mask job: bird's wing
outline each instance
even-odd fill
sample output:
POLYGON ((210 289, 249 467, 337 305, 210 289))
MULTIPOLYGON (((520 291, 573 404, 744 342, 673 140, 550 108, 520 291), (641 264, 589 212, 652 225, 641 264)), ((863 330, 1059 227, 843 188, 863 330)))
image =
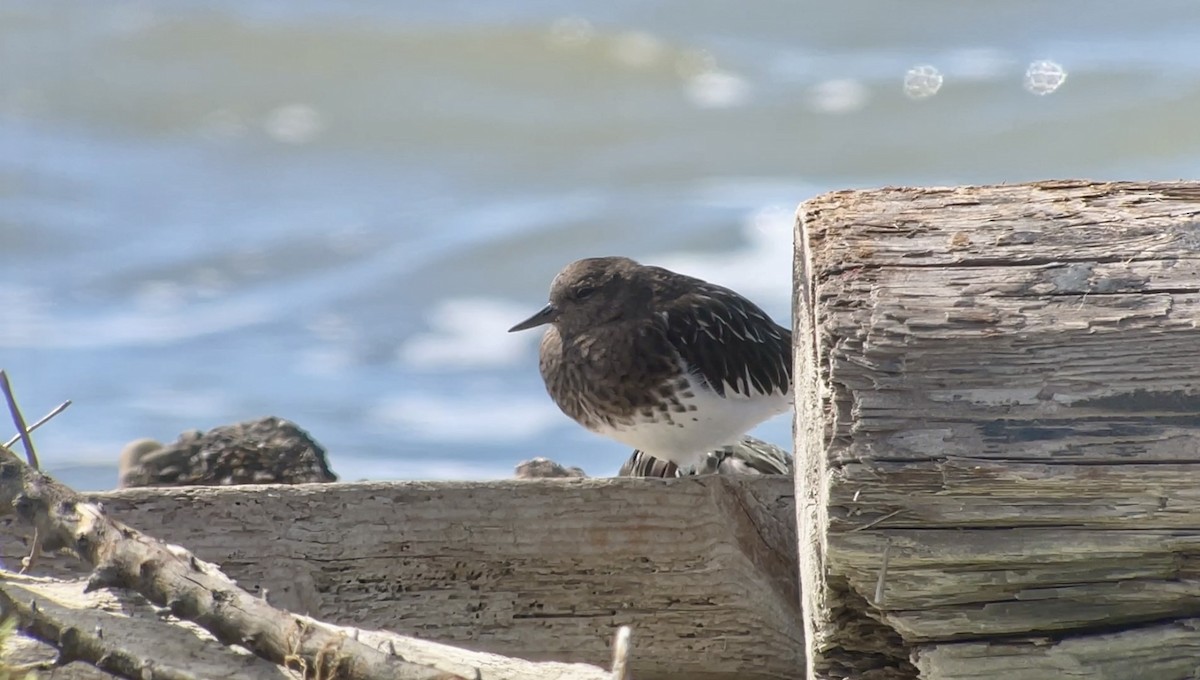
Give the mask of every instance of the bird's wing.
POLYGON ((723 397, 728 389, 741 396, 790 392, 792 369, 792 351, 791 332, 777 324, 758 307, 733 291, 712 284, 682 295, 666 304, 660 314, 664 321, 668 340, 690 368, 707 382, 710 388, 723 397))

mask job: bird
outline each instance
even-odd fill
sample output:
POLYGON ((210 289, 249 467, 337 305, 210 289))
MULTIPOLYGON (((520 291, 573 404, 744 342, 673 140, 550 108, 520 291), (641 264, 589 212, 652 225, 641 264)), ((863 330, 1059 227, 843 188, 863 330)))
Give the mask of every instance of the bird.
POLYGON ((707 453, 698 467, 681 469, 668 461, 658 459, 636 449, 620 469, 617 476, 636 477, 671 477, 706 474, 779 475, 792 474, 791 457, 786 451, 768 442, 746 435, 738 442, 707 453))
POLYGON ((761 422, 790 409, 793 400, 791 331, 775 322, 761 308, 731 289, 660 267, 640 264, 628 257, 589 257, 567 264, 551 282, 548 305, 508 330, 512 333, 548 325, 539 346, 539 369, 548 393, 560 410, 585 428, 682 469, 700 467, 709 452, 738 442, 742 435, 761 422))

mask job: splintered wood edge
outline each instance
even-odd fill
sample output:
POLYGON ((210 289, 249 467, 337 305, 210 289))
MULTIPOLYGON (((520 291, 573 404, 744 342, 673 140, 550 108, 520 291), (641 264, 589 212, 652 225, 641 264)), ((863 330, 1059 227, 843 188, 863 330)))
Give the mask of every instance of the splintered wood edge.
POLYGON ((816 650, 824 647, 828 629, 829 610, 825 598, 827 592, 824 567, 828 488, 826 479, 824 410, 821 397, 820 346, 816 336, 817 324, 811 273, 813 265, 805 216, 807 203, 797 209, 794 237, 793 296, 793 315, 795 407, 794 431, 795 488, 801 593, 806 653, 806 676, 815 679, 816 650))

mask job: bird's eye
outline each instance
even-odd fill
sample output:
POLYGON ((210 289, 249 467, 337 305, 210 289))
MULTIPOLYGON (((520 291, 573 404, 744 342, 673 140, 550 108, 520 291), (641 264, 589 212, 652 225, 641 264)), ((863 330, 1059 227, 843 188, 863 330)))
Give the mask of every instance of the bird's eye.
POLYGON ((597 289, 593 286, 583 286, 576 290, 575 294, 576 300, 582 300, 586 299, 594 294, 597 289))

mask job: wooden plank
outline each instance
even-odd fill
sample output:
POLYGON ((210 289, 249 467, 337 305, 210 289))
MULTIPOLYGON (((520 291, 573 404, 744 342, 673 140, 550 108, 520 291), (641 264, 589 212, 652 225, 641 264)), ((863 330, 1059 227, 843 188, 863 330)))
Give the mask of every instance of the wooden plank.
POLYGON ((1084 677, 1094 680, 1125 680, 1129 678, 1194 678, 1200 665, 1200 619, 1183 619, 1166 624, 1132 628, 1120 632, 1075 638, 1052 639, 1042 638, 920 646, 915 653, 916 665, 927 680, 988 680, 1001 677, 1007 680, 1045 680, 1049 678, 1084 677))
MULTIPOLYGON (((797 490, 821 507, 801 511, 801 562, 811 677, 975 677, 947 670, 957 640, 1026 635, 1073 640, 1075 658, 1094 660, 1102 677, 1124 677, 1118 657, 1079 645, 1104 645, 1127 630, 1131 637, 1111 646, 1152 654, 1141 633, 1146 624, 1200 616, 1196 559, 1200 551, 1200 308, 1200 184, 1065 181, 1002 186, 836 192, 806 202, 797 213, 797 375, 817 382, 797 392, 797 490)), ((997 646, 996 661, 979 667, 999 669, 1021 657, 997 646)), ((1173 654, 1164 648, 1158 658, 1171 667, 1173 654)), ((969 653, 986 657, 986 644, 969 653)))
MULTIPOLYGON (((803 662, 791 480, 785 478, 713 476, 672 480, 608 479, 422 483, 418 482, 133 489, 93 495, 117 518, 218 564, 242 586, 263 590, 271 603, 333 623, 390 630, 473 649, 525 658, 610 665, 610 644, 618 625, 634 628, 633 674, 639 678, 791 678, 803 662)), ((18 529, 7 521, 0 556, 8 566, 17 563, 25 548, 18 529)), ((64 561, 46 558, 35 573, 65 576, 79 573, 64 561)))

